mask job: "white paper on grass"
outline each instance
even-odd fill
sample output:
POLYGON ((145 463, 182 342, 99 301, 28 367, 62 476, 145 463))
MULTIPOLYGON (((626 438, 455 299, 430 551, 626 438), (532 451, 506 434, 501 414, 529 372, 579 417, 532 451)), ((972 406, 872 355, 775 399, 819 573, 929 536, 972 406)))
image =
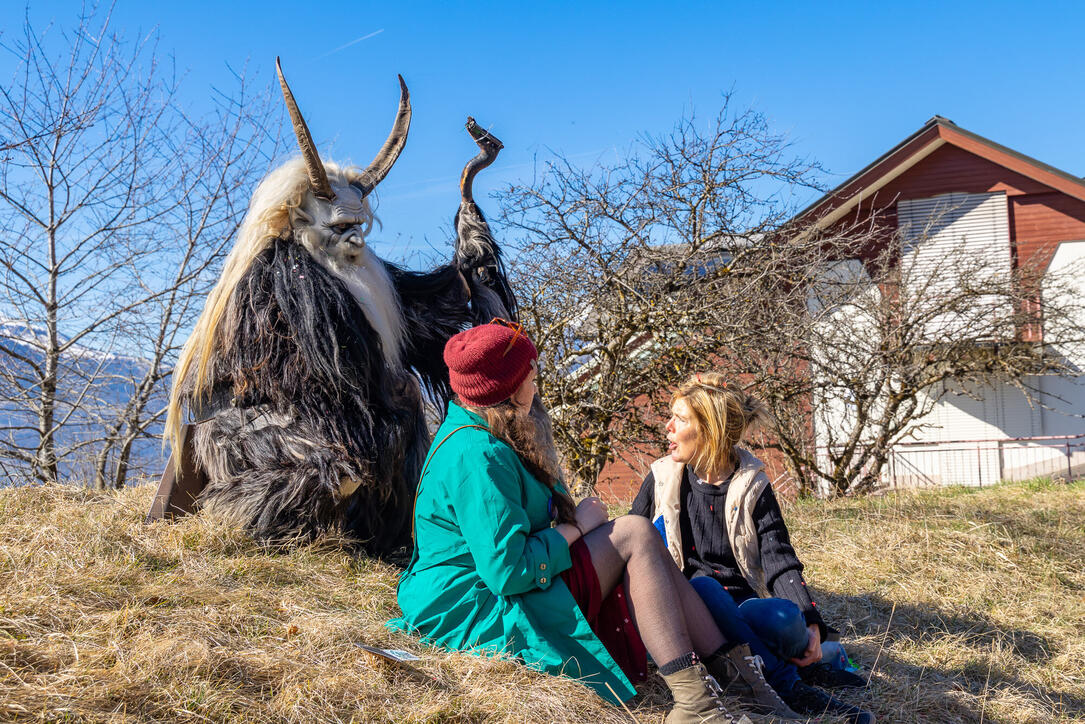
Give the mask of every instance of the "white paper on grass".
POLYGON ((357 642, 356 646, 370 653, 383 658, 398 662, 421 661, 420 657, 417 656, 408 651, 396 649, 385 649, 368 646, 357 642))

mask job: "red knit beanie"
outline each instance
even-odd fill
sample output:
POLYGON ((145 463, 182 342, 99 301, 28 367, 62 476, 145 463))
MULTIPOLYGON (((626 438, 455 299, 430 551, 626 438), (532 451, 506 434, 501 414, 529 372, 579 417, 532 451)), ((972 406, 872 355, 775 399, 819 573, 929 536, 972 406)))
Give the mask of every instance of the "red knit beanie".
POLYGON ((451 388, 465 403, 480 407, 491 406, 511 397, 530 372, 532 361, 538 357, 535 346, 524 333, 499 323, 490 323, 468 329, 453 336, 446 344, 443 357, 449 369, 451 388))

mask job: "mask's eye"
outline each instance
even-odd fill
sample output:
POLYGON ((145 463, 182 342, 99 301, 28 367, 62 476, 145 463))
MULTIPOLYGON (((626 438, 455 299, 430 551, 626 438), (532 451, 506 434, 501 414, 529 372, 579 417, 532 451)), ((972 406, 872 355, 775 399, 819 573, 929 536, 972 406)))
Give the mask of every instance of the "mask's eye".
POLYGON ((341 235, 345 233, 354 227, 354 224, 350 223, 341 223, 339 224, 335 224, 330 227, 336 234, 341 235))

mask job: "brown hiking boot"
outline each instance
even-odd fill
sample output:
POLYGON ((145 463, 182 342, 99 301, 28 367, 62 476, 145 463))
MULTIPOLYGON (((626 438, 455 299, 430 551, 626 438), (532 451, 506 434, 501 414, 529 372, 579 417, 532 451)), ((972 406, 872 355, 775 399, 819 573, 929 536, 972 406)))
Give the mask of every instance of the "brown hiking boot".
POLYGON ((747 644, 738 644, 725 653, 710 657, 704 661, 704 665, 722 686, 725 692, 746 698, 754 704, 755 711, 771 714, 779 718, 796 719, 804 718, 790 708, 787 704, 767 682, 763 674, 763 663, 760 657, 751 654, 747 644))
POLYGON ((665 724, 749 724, 749 717, 743 716, 737 720, 726 709, 721 701, 722 691, 719 685, 702 663, 697 662, 692 666, 662 677, 670 689, 674 700, 674 706, 665 718, 665 724))

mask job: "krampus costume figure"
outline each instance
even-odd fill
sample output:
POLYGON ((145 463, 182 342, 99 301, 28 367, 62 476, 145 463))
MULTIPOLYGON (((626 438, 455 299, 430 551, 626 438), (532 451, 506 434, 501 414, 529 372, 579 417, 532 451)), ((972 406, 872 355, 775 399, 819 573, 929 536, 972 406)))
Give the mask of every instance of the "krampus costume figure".
POLYGON ((373 162, 365 170, 322 163, 280 68, 279 78, 303 155, 270 173, 255 191, 236 244, 177 363, 166 430, 179 465, 167 471, 149 518, 156 519, 201 506, 227 516, 260 538, 275 541, 309 539, 325 531, 340 531, 359 541, 367 552, 381 554, 407 543, 414 492, 429 441, 423 415, 422 387, 443 407, 451 393, 441 351, 447 339, 462 328, 515 312, 515 303, 506 281, 498 249, 470 195, 474 173, 491 162, 502 144, 470 121, 468 127, 482 151, 466 168, 460 183, 464 199, 457 217, 458 238, 453 263, 427 273, 409 272, 378 258, 364 242, 374 220, 366 197, 391 169, 406 141, 411 115, 408 91, 401 77, 401 101, 393 130, 373 162))

